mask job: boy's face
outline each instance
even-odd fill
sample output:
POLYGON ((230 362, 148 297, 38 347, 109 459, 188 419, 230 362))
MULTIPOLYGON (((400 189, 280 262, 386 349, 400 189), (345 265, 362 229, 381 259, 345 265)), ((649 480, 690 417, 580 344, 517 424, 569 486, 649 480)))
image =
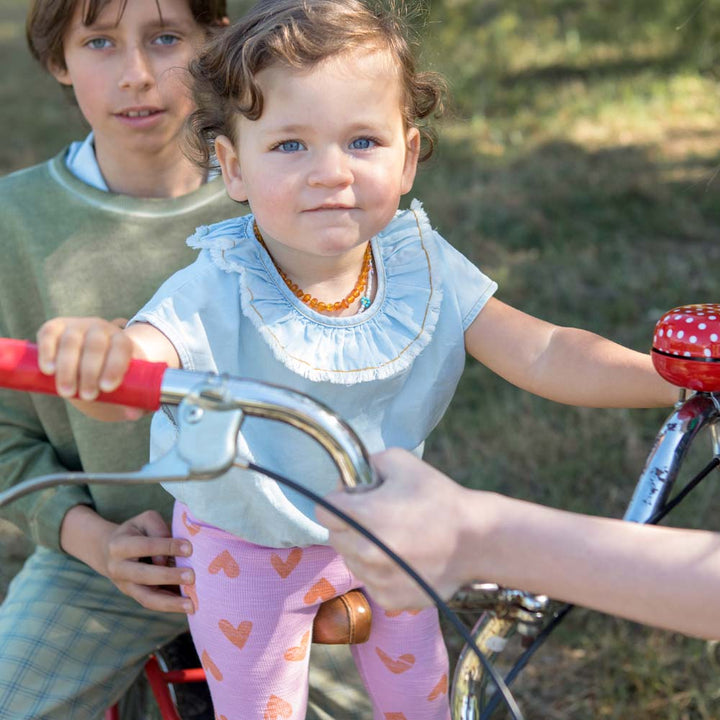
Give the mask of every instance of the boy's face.
POLYGON ((82 24, 82 2, 77 3, 75 13, 64 38, 64 55, 67 69, 49 68, 57 80, 72 87, 82 113, 94 131, 98 161, 105 154, 117 156, 123 163, 131 162, 133 153, 150 156, 165 152, 179 152, 178 137, 184 121, 193 108, 187 88, 185 69, 205 37, 203 28, 197 24, 190 10, 188 0, 159 0, 162 16, 161 20, 154 0, 129 0, 119 21, 120 0, 110 0, 91 27, 82 24))
POLYGON ((230 197, 248 201, 271 252, 282 267, 288 252, 333 257, 367 241, 389 223, 398 207, 400 196, 411 189, 416 169, 419 146, 418 130, 406 127, 401 110, 401 86, 398 74, 387 52, 348 53, 326 61, 307 71, 272 65, 256 76, 264 97, 262 116, 254 121, 239 116, 236 146, 226 138, 217 139, 217 152, 230 197))

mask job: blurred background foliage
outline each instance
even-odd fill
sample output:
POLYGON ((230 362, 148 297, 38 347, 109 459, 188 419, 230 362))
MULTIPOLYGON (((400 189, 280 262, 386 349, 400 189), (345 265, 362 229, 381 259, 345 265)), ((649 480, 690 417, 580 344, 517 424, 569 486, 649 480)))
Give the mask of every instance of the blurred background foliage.
MULTIPOLYGON (((438 125, 440 140, 436 154, 420 172, 413 195, 421 199, 438 229, 501 285, 497 296, 523 310, 557 323, 583 326, 643 351, 648 349, 654 323, 663 311, 686 302, 719 301, 720 151, 719 116, 720 4, 719 0, 440 0, 410 5, 419 12, 414 22, 422 42, 422 65, 446 74, 453 95, 446 118, 438 125)), ((470 362, 455 403, 428 443, 428 459, 461 482, 560 507, 620 517, 666 411, 595 410, 562 407, 522 393, 470 362)), ((616 718, 690 720, 720 718, 720 683, 713 645, 583 611, 576 611, 533 661, 516 688, 527 717, 535 720, 616 718)), ((0 122, 6 141, 0 145, 0 172, 9 172, 51 156, 87 131, 71 101, 33 62, 23 44, 24 0, 0 0, 0 122)), ((672 524, 719 529, 718 477, 710 479, 667 521, 672 524)), ((707 460, 707 442, 693 455, 693 464, 707 460)), ((230 0, 233 18, 249 3, 230 0)), ((6 579, 15 565, 4 563, 6 579)))

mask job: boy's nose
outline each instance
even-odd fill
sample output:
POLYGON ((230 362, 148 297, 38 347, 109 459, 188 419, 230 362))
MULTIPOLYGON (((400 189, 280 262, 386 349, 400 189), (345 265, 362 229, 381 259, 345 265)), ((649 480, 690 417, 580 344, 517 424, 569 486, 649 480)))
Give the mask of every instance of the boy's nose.
POLYGON ((126 50, 120 75, 119 84, 120 88, 146 88, 152 85, 154 79, 149 60, 145 52, 141 48, 131 47, 126 50))
POLYGON ((352 183, 354 178, 349 162, 350 158, 341 148, 331 147, 317 152, 312 168, 308 176, 308 181, 310 185, 335 187, 352 183))

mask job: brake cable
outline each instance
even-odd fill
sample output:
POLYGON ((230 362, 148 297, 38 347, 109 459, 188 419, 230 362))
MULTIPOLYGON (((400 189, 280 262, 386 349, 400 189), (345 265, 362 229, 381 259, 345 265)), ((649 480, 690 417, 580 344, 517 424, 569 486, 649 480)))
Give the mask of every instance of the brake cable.
MULTIPOLYGON (((542 646, 549 636, 568 615, 575 605, 569 603, 561 606, 554 615, 552 619, 520 656, 504 679, 505 685, 509 688, 537 650, 542 646)), ((653 515, 644 524, 655 525, 661 520, 672 510, 714 470, 720 466, 720 455, 715 455, 711 461, 692 478, 686 484, 676 496, 653 515)), ((479 720, 489 720, 501 700, 500 696, 495 696, 490 699, 479 720)))
POLYGON ((412 567, 365 527, 319 495, 290 479, 252 462, 248 462, 242 466, 268 477, 292 489, 331 512, 374 544, 414 580, 431 599, 479 659, 499 692, 493 698, 505 703, 514 720, 524 720, 522 713, 503 678, 478 647, 468 629, 438 594, 412 567))

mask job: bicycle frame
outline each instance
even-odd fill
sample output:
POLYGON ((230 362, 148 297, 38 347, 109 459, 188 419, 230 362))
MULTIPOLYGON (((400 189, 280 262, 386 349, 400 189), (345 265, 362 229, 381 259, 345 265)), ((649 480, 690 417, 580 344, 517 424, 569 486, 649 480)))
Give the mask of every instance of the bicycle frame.
MULTIPOLYGON (((153 654, 146 661, 143 670, 154 699, 163 720, 182 720, 178 712, 174 689, 175 685, 198 682, 205 682, 205 670, 201 667, 196 667, 173 670, 168 668, 159 654, 153 654)), ((105 712, 104 720, 119 720, 120 716, 118 705, 114 705, 105 712)))

